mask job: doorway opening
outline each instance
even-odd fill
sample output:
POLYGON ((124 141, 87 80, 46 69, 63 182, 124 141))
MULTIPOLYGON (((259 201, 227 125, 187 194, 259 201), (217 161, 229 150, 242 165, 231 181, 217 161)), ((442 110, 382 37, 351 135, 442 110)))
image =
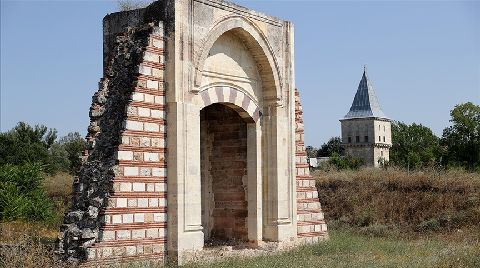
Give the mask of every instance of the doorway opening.
POLYGON ((202 223, 206 246, 227 245, 235 245, 248 240, 248 199, 247 184, 248 180, 247 171, 247 122, 233 109, 223 104, 216 103, 203 108, 200 113, 201 173, 202 203, 202 223))

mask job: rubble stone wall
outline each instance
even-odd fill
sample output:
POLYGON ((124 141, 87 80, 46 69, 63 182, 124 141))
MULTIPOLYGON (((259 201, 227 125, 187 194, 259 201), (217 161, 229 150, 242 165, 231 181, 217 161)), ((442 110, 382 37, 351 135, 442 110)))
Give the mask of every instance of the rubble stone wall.
POLYGON ((103 263, 119 259, 126 260, 139 257, 161 259, 165 254, 166 232, 166 129, 166 109, 163 77, 165 57, 164 52, 164 32, 162 22, 125 27, 123 32, 116 32, 114 44, 111 45, 104 68, 104 75, 99 84, 99 90, 94 94, 90 111, 91 124, 88 128, 88 147, 85 157, 85 162, 74 183, 73 203, 71 209, 67 212, 62 226, 57 249, 70 262, 102 260, 103 263))

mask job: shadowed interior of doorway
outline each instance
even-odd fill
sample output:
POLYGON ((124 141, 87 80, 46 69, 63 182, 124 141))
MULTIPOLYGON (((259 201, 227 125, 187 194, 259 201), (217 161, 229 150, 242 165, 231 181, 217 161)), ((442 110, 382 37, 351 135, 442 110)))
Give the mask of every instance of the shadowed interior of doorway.
POLYGON ((247 124, 236 111, 222 104, 213 104, 202 109, 200 117, 201 123, 201 167, 202 189, 202 222, 205 238, 205 245, 235 245, 247 240, 247 218, 248 214, 247 201, 247 124))

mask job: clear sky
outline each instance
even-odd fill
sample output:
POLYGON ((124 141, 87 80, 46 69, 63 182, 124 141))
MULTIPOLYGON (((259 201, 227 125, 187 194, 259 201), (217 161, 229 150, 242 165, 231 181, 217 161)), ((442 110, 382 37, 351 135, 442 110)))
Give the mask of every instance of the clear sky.
MULTIPOLYGON (((340 135, 340 124, 338 120, 348 112, 363 71, 363 65, 367 63, 369 76, 384 112, 390 118, 408 123, 417 122, 432 128, 437 135, 441 135, 443 128, 449 125, 449 112, 455 104, 470 101, 480 105, 480 1, 250 1, 234 1, 237 3, 293 22, 295 26, 296 82, 301 94, 306 126, 306 145, 320 146, 331 137, 340 135)), ((5 1, 1 0, 1 90, 0 125, 1 131, 9 130, 19 121, 25 121, 31 124, 42 124, 58 129, 60 136, 76 130, 85 136, 89 120, 88 115, 91 99, 102 73, 102 17, 118 9, 115 1, 5 1)))

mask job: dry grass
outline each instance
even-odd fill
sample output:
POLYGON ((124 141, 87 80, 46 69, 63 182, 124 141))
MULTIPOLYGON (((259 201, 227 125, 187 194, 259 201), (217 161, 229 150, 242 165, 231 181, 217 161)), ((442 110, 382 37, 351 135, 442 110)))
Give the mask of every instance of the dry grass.
POLYGON ((37 223, 13 222, 9 222, 7 223, 0 223, 0 267, 62 267, 53 254, 54 242, 58 234, 58 231, 50 226, 37 223))
MULTIPOLYGON (((193 264, 187 267, 480 267, 480 175, 461 171, 450 171, 446 172, 428 171, 409 173, 397 170, 364 169, 359 171, 342 171, 316 172, 317 183, 323 208, 329 225, 331 238, 328 242, 310 246, 273 256, 264 256, 248 259, 229 259, 207 265, 193 264)), ((27 223, 23 222, 0 223, 0 267, 71 267, 59 263, 53 252, 53 246, 62 216, 56 224, 27 223)), ((44 186, 48 196, 55 201, 60 216, 70 203, 72 176, 65 174, 59 174, 53 177, 47 177, 44 186)))
POLYGON ((322 205, 329 223, 358 228, 380 234, 386 232, 390 233, 395 230, 400 233, 419 232, 448 232, 456 229, 474 227, 480 222, 480 174, 456 170, 444 171, 427 170, 408 173, 404 171, 396 169, 383 170, 370 168, 357 171, 318 171, 313 173, 317 180, 317 186, 322 205))
POLYGON ((192 264, 185 267, 191 268, 202 267, 243 267, 316 267, 344 267, 348 268, 355 267, 402 267, 409 268, 416 267, 420 268, 435 267, 480 267, 480 242, 477 237, 474 243, 447 241, 435 238, 424 238, 412 240, 408 239, 368 237, 344 230, 340 231, 332 230, 330 234, 330 240, 324 243, 304 247, 288 252, 272 256, 264 256, 247 259, 230 259, 211 264, 192 264))
POLYGON ((63 221, 63 215, 70 205, 72 197, 72 186, 74 177, 68 173, 64 173, 60 172, 53 176, 46 176, 43 182, 43 186, 48 197, 53 201, 56 214, 56 218, 53 223, 54 227, 58 229, 63 221))
POLYGON ((53 200, 55 208, 56 216, 54 221, 46 223, 36 222, 24 222, 20 221, 0 223, 0 267, 63 267, 54 255, 54 244, 57 238, 59 227, 63 220, 63 214, 68 207, 71 200, 73 177, 66 173, 59 173, 54 176, 46 176, 43 182, 43 186, 48 197, 53 200))

